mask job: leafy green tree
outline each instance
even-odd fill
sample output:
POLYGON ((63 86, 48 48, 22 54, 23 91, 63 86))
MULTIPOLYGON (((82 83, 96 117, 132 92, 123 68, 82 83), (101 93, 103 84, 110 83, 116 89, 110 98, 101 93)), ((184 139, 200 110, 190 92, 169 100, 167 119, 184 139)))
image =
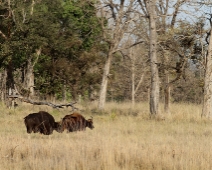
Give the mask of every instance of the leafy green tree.
POLYGON ((101 29, 98 25, 98 19, 95 12, 95 7, 93 3, 88 1, 65 1, 62 7, 60 21, 60 28, 55 38, 51 39, 47 46, 43 50, 43 54, 50 57, 44 62, 44 59, 38 63, 39 67, 45 66, 41 70, 37 70, 38 76, 36 81, 39 82, 38 88, 44 93, 44 92, 49 95, 57 93, 57 96, 64 96, 60 93, 64 92, 64 88, 67 88, 68 92, 71 93, 72 98, 76 101, 78 93, 83 96, 88 90, 91 95, 93 88, 98 86, 100 75, 101 62, 100 56, 98 52, 101 50, 100 37, 101 29), (44 82, 40 82, 40 79, 47 76, 44 82), (95 69, 99 70, 97 72, 91 71, 95 69), (46 89, 46 85, 52 88, 46 89))
POLYGON ((1 66, 7 70, 7 82, 9 82, 6 87, 14 89, 15 80, 19 87, 20 91, 26 91, 34 85, 34 77, 36 90, 43 92, 44 91, 48 94, 54 95, 61 92, 65 86, 69 89, 73 89, 70 93, 83 93, 89 84, 94 85, 99 80, 92 70, 92 69, 98 66, 100 62, 95 63, 99 47, 100 38, 99 34, 101 30, 97 24, 97 17, 95 11, 95 4, 90 1, 63 1, 59 0, 53 1, 48 0, 40 1, 22 1, 18 0, 13 3, 8 3, 11 1, 5 1, 0 9, 1 16, 0 23, 1 27, 0 32, 0 43, 1 41, 0 54, 1 66), (15 73, 17 73, 16 79, 14 80, 15 73))

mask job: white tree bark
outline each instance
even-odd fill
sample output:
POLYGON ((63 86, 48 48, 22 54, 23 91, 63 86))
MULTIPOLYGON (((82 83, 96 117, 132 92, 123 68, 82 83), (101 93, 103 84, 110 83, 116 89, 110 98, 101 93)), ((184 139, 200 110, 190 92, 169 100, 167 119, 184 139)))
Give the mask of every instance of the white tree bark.
POLYGON ((149 14, 149 19, 150 37, 150 55, 151 65, 150 63, 151 71, 151 77, 150 96, 150 113, 153 115, 155 115, 159 113, 158 104, 159 106, 159 79, 157 63, 157 41, 156 22, 156 13, 155 9, 156 5, 156 0, 149 0, 147 3, 149 14))
MULTIPOLYGON (((40 48, 36 50, 36 53, 31 55, 28 60, 26 72, 25 79, 25 87, 28 91, 29 92, 29 96, 30 98, 34 96, 35 92, 34 94, 34 67, 37 62, 39 57, 41 53, 41 46, 40 48)), ((35 2, 36 1, 32 0, 31 11, 30 10, 30 15, 33 15, 34 8, 35 2)))
POLYGON ((103 35, 105 42, 107 42, 110 47, 107 53, 107 57, 103 72, 102 80, 101 84, 99 100, 98 107, 100 109, 104 109, 106 98, 107 93, 108 77, 110 72, 110 68, 113 56, 116 52, 120 51, 127 48, 129 48, 134 45, 132 44, 127 47, 123 46, 122 47, 123 42, 122 41, 126 35, 126 31, 128 35, 132 35, 134 31, 130 27, 131 24, 134 23, 134 15, 132 14, 133 8, 134 0, 126 1, 127 0, 122 0, 118 1, 114 0, 106 1, 108 0, 103 0, 99 9, 101 9, 99 13, 97 14, 99 15, 103 18, 107 18, 108 20, 108 24, 109 25, 105 26, 105 22, 104 20, 100 21, 103 31, 103 35))
POLYGON ((208 48, 208 52, 206 62, 206 66, 204 82, 204 92, 203 105, 202 116, 207 118, 212 119, 212 30, 211 28, 210 35, 209 44, 208 48))
POLYGON ((98 104, 99 109, 104 109, 105 104, 106 100, 106 98, 107 88, 109 75, 111 62, 112 58, 112 54, 111 51, 108 55, 107 60, 105 64, 105 67, 104 68, 102 80, 100 93, 99 102, 99 106, 98 104))
POLYGON ((25 89, 27 89, 29 93, 29 97, 33 97, 34 95, 34 72, 33 74, 34 69, 32 64, 31 61, 28 61, 27 68, 26 68, 25 83, 25 89))
POLYGON ((29 97, 33 97, 34 95, 34 67, 37 62, 39 57, 41 53, 41 48, 39 48, 34 55, 30 56, 28 60, 26 72, 25 79, 25 89, 27 89, 29 93, 29 97))
POLYGON ((131 84, 132 88, 132 93, 131 91, 132 95, 131 93, 132 99, 131 98, 132 102, 132 108, 134 108, 135 104, 135 57, 133 53, 132 55, 132 49, 130 49, 130 53, 131 63, 131 71, 132 73, 131 74, 132 78, 131 76, 132 86, 131 84))
POLYGON ((131 98, 132 108, 134 108, 135 104, 135 96, 140 86, 143 81, 144 75, 146 72, 145 68, 146 66, 146 62, 143 61, 143 62, 142 66, 139 67, 142 67, 142 70, 140 74, 140 78, 138 82, 136 84, 136 73, 137 67, 136 69, 137 61, 138 57, 140 58, 141 56, 137 54, 139 53, 138 48, 140 48, 135 46, 135 48, 131 48, 129 51, 129 56, 131 64, 131 71, 130 69, 131 73, 131 98))

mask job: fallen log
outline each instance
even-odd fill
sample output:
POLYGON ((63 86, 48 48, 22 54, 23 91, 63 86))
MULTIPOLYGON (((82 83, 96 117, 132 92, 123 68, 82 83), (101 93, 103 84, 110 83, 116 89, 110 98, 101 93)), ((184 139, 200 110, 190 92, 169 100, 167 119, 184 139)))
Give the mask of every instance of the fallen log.
POLYGON ((38 105, 47 105, 54 108, 59 108, 68 107, 72 107, 72 110, 78 110, 78 108, 73 105, 77 103, 78 102, 74 102, 65 104, 54 104, 49 102, 43 101, 34 101, 30 99, 26 98, 22 97, 24 96, 18 95, 11 95, 7 97, 12 101, 10 101, 11 105, 10 103, 11 107, 10 105, 11 108, 13 104, 11 103, 15 103, 15 100, 18 99, 22 102, 31 103, 29 104, 38 105))
POLYGON ((75 107, 74 104, 78 103, 76 102, 64 104, 54 104, 49 102, 41 101, 34 101, 30 99, 22 98, 19 99, 23 102, 29 103, 35 105, 47 105, 54 108, 59 108, 68 107, 72 107, 72 110, 77 110, 79 109, 75 107))
POLYGON ((18 92, 16 85, 14 83, 14 88, 16 89, 10 90, 14 93, 8 95, 7 98, 8 96, 9 102, 8 107, 11 108, 11 107, 15 108, 16 103, 15 100, 18 99, 22 102, 31 103, 29 104, 38 105, 47 105, 54 108, 72 107, 72 110, 79 110, 78 108, 73 105, 77 103, 78 102, 74 102, 65 104, 54 104, 49 102, 43 101, 34 101, 28 98, 23 97, 23 95, 22 94, 18 92))

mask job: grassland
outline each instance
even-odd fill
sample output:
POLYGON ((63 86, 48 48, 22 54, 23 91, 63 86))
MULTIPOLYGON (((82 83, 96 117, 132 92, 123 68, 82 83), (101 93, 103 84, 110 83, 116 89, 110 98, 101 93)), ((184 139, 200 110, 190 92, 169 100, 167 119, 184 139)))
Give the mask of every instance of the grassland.
POLYGON ((200 119, 201 107, 196 105, 184 104, 176 104, 171 106, 171 115, 162 114, 165 119, 150 119, 148 112, 148 105, 145 103, 136 104, 135 109, 131 110, 129 104, 125 103, 107 103, 105 112, 99 112, 94 109, 95 105, 91 104, 87 104, 80 106, 83 111, 81 113, 87 118, 93 115, 95 130, 88 129, 84 132, 70 133, 65 132, 61 134, 55 131, 52 135, 48 136, 37 134, 27 134, 25 126, 23 122, 23 118, 30 113, 42 110, 48 111, 58 120, 67 114, 71 113, 71 109, 66 109, 54 110, 50 107, 44 106, 20 105, 16 110, 8 109, 3 105, 0 106, 0 170, 96 170, 147 170, 151 169, 164 170, 198 170, 207 170, 212 169, 212 123, 208 120, 200 119))

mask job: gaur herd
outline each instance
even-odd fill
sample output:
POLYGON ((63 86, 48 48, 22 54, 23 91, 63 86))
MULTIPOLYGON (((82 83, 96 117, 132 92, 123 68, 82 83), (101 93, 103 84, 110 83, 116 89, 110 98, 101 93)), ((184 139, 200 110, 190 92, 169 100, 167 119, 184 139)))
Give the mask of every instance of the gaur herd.
POLYGON ((53 116, 47 112, 43 111, 39 111, 38 113, 32 113, 25 117, 24 120, 25 125, 27 130, 27 133, 32 133, 32 132, 36 133, 40 133, 45 135, 49 135, 53 133, 53 130, 55 130, 60 133, 61 133, 66 130, 68 131, 66 132, 83 131, 87 128, 85 127, 92 129, 94 128, 93 123, 93 119, 89 119, 87 120, 80 114, 75 112, 69 115, 67 115, 59 122, 55 122, 55 120, 53 116))

